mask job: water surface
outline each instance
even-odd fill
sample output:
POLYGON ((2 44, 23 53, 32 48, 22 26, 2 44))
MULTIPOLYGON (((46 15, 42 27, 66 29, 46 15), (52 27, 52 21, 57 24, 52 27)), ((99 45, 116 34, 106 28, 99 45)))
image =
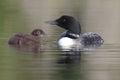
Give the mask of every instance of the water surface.
POLYGON ((38 0, 23 0, 19 1, 15 0, 1 0, 0 3, 0 10, 1 8, 0 15, 0 80, 120 80, 120 42, 119 44, 120 39, 119 34, 120 34, 119 29, 119 13, 118 15, 119 9, 119 1, 113 1, 115 0, 108 1, 94 0, 88 1, 90 0, 75 0, 71 2, 68 0, 46 0, 42 1, 38 0), (81 20, 82 31, 85 32, 96 32, 100 34, 103 38, 105 41, 104 45, 103 45, 99 48, 95 50, 91 51, 71 52, 73 53, 77 53, 77 55, 62 55, 60 50, 56 47, 55 41, 57 37, 60 33, 64 31, 64 30, 56 26, 51 26, 44 23, 44 21, 51 19, 55 19, 65 14, 66 15, 70 15, 75 16, 80 22, 81 20), (7 42, 10 36, 16 33, 20 32, 29 34, 34 28, 39 28, 43 29, 46 33, 47 34, 43 39, 44 50, 41 52, 37 52, 37 53, 24 49, 13 48, 8 45, 7 42), (115 5, 113 6, 110 5, 115 5), (113 9, 110 8, 115 8, 113 9))

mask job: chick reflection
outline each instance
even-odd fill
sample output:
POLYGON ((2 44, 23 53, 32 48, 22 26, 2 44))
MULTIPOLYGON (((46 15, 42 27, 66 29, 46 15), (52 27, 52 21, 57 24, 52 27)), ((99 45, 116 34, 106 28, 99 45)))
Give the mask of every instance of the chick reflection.
POLYGON ((80 62, 81 52, 79 51, 75 51, 71 52, 64 52, 67 54, 62 54, 61 53, 60 58, 57 62, 59 64, 79 64, 80 62))
POLYGON ((36 29, 32 31, 31 34, 28 34, 18 33, 12 36, 8 41, 8 43, 10 46, 11 47, 21 50, 30 51, 37 52, 41 51, 42 47, 41 38, 41 36, 45 35, 45 32, 42 30, 40 29, 36 29))

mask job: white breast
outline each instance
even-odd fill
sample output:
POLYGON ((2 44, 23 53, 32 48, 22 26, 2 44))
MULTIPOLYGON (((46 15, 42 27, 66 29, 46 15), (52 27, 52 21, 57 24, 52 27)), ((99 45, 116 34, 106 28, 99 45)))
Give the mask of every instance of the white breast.
POLYGON ((71 39, 67 37, 63 37, 65 38, 60 38, 62 39, 58 40, 58 44, 60 48, 64 51, 68 51, 72 49, 75 43, 74 39, 71 39))

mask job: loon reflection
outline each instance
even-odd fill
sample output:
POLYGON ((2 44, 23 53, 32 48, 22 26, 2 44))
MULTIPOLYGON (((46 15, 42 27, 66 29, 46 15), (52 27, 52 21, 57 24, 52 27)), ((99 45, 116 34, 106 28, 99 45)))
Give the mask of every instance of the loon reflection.
POLYGON ((60 56, 59 60, 56 62, 59 64, 80 64, 81 58, 81 52, 79 51, 69 51, 71 52, 68 51, 63 53, 66 53, 64 54, 59 54, 60 56))

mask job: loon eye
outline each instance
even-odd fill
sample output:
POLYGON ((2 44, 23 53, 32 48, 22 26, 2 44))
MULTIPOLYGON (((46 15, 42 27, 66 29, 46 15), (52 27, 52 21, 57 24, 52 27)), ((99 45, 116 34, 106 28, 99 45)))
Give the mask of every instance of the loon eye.
POLYGON ((63 19, 63 22, 66 22, 66 19, 63 19))

